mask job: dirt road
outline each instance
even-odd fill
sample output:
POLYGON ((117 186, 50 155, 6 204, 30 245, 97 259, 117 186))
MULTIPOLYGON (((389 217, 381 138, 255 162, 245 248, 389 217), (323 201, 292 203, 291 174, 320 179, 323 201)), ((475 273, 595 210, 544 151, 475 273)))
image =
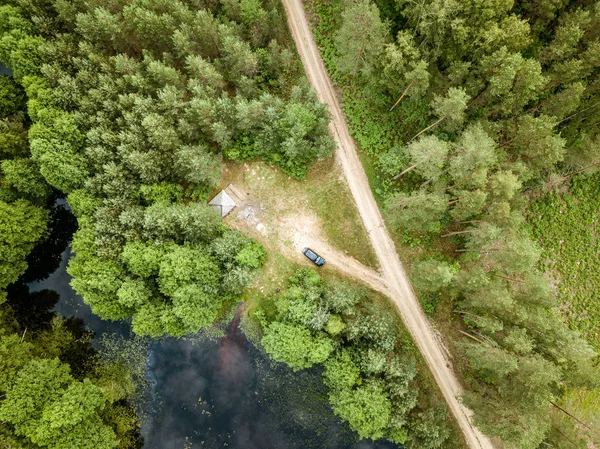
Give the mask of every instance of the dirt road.
MULTIPOLYGON (((351 257, 338 250, 322 237, 323 233, 320 228, 320 224, 316 216, 312 219, 306 220, 306 211, 303 216, 295 215, 284 217, 281 221, 282 226, 281 241, 291 241, 293 248, 292 253, 287 255, 291 259, 295 259, 307 264, 307 259, 300 253, 304 247, 317 248, 320 255, 325 258, 328 268, 332 268, 356 280, 389 297, 391 291, 388 284, 377 271, 367 267, 351 257)), ((282 253, 287 253, 286 248, 281 247, 282 253)))
POLYGON ((317 92, 320 100, 328 104, 332 117, 330 130, 337 143, 337 156, 342 166, 347 181, 380 263, 383 276, 389 287, 391 296, 430 369, 461 429, 470 448, 475 449, 494 449, 491 441, 477 430, 471 423, 472 412, 461 404, 458 398, 461 394, 462 390, 452 369, 443 344, 427 320, 414 293, 388 233, 377 205, 373 196, 353 141, 350 135, 332 85, 314 40, 300 0, 282 0, 287 13, 288 23, 309 80, 317 92))

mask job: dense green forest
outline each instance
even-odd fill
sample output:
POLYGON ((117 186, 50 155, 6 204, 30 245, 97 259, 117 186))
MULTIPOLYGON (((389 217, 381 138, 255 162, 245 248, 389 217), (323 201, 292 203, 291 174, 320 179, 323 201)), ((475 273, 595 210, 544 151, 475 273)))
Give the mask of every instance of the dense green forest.
POLYGON ((445 405, 435 392, 437 386, 423 377, 424 364, 415 357, 417 349, 403 326, 394 306, 385 299, 354 285, 334 279, 325 282, 315 270, 300 269, 290 278, 287 287, 273 297, 265 297, 251 315, 259 321, 263 331, 262 344, 274 360, 284 362, 296 370, 319 364, 323 367, 323 379, 329 390, 329 399, 335 413, 347 422, 361 437, 375 439, 383 438, 402 444, 409 449, 429 449, 458 446, 458 437, 451 425, 445 405))
MULTIPOLYGON (((102 319, 131 319, 134 332, 154 336, 193 333, 226 315, 267 256, 262 245, 223 224, 206 203, 210 190, 218 186, 222 160, 264 160, 300 180, 311 162, 331 154, 333 143, 327 132, 328 112, 307 86, 287 31, 281 5, 275 0, 11 0, 0 5, 0 59, 15 75, 0 77, 0 356, 0 436, 12 447, 135 447, 140 444, 136 418, 127 402, 134 383, 122 364, 102 361, 89 345, 90 336, 79 325, 51 315, 51 294, 30 294, 25 287, 35 265, 53 266, 35 246, 53 242, 57 195, 65 195, 78 221, 69 268, 73 287, 102 319), (39 315, 23 312, 23 304, 40 300, 39 315)), ((448 302, 456 315, 455 347, 467 362, 465 403, 476 411, 475 424, 513 449, 584 447, 598 435, 587 431, 555 405, 568 390, 598 388, 598 368, 593 347, 568 327, 557 296, 540 268, 541 250, 524 219, 530 194, 569 187, 574 175, 582 176, 600 167, 600 78, 600 6, 586 0, 467 2, 460 0, 313 1, 308 6, 314 18, 316 36, 327 65, 340 90, 351 130, 371 163, 367 168, 388 220, 406 244, 421 248, 421 258, 411 263, 411 278, 428 311, 436 310, 431 299, 448 302)), ((299 369, 321 364, 334 411, 362 436, 404 442, 408 448, 439 448, 457 444, 444 409, 435 404, 419 374, 412 344, 380 301, 346 284, 322 281, 313 271, 300 271, 278 297, 266 299, 256 315, 265 331, 261 342, 272 358, 299 369)), ((557 200, 550 196, 543 200, 554 214, 557 200)), ((585 307, 586 292, 577 301, 585 307)))
POLYGON ((0 306, 0 422, 0 447, 7 449, 31 449, 41 447, 55 448, 124 449, 141 448, 143 444, 137 415, 128 401, 136 391, 136 383, 123 360, 106 361, 91 346, 92 333, 84 329, 82 322, 57 316, 50 311, 58 299, 58 294, 52 291, 29 293, 24 283, 19 292, 13 291, 14 300, 0 306))
POLYGON ((162 334, 181 335, 211 324, 232 305, 262 263, 265 253, 261 245, 226 227, 206 203, 208 191, 218 185, 222 157, 238 161, 259 158, 275 164, 295 179, 303 177, 308 163, 331 153, 333 144, 327 133, 327 112, 301 79, 301 67, 287 41, 287 30, 277 2, 182 2, 141 0, 105 2, 25 1, 2 7, 2 37, 0 41, 0 60, 5 61, 28 96, 28 113, 33 123, 29 131, 32 160, 50 186, 66 193, 80 225, 72 243, 76 255, 69 266, 73 287, 100 317, 111 319, 131 318, 136 333, 158 336, 162 334))
POLYGON ((134 379, 126 366, 117 358, 110 362, 101 357, 91 346, 91 335, 78 320, 59 318, 51 310, 59 298, 57 292, 46 290, 30 293, 27 283, 44 279, 58 267, 61 256, 76 226, 71 215, 62 204, 56 202, 57 194, 44 180, 39 171, 39 165, 31 158, 27 137, 30 121, 26 109, 26 96, 22 87, 9 76, 1 76, 0 81, 0 162, 0 265, 0 437, 0 447, 4 449, 24 449, 42 447, 61 449, 67 447, 98 449, 120 448, 125 449, 138 448, 142 445, 136 413, 128 402, 135 390, 134 379))
MULTIPOLYGON (((596 436, 554 406, 567 390, 597 388, 599 376, 593 348, 575 331, 570 329, 557 306, 570 300, 557 295, 539 266, 541 247, 532 237, 525 219, 529 195, 570 185, 573 174, 593 172, 600 164, 600 98, 600 7, 587 1, 512 1, 486 2, 440 1, 314 1, 306 3, 314 24, 315 36, 327 66, 342 95, 343 106, 352 133, 364 151, 368 174, 391 226, 398 231, 399 243, 419 250, 420 259, 410 261, 412 280, 429 313, 441 300, 453 308, 451 319, 456 350, 469 364, 462 374, 469 388, 463 399, 475 412, 475 423, 483 432, 500 438, 508 448, 583 447, 596 436)), ((578 296, 578 314, 594 298, 578 296)))

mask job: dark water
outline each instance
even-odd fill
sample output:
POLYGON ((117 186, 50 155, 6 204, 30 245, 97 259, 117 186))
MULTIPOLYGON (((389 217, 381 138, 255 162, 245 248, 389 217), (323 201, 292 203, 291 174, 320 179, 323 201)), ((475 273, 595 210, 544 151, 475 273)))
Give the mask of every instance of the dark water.
POLYGON ((12 71, 8 68, 1 62, 0 63, 0 75, 5 75, 10 76, 12 75, 12 71))
MULTIPOLYGON (((271 363, 262 352, 251 344, 239 329, 237 315, 221 337, 194 336, 184 339, 165 338, 149 341, 148 354, 143 367, 149 386, 144 402, 139 405, 143 424, 142 431, 147 449, 220 448, 251 449, 325 449, 385 449, 398 447, 391 444, 377 444, 367 441, 358 441, 352 432, 334 416, 326 400, 326 392, 317 369, 295 373, 284 365, 271 363)), ((48 263, 56 268, 46 279, 30 282, 29 287, 32 292, 42 292, 50 297, 56 292, 60 297, 54 310, 64 316, 80 318, 95 335, 96 345, 106 336, 133 339, 127 322, 110 322, 99 319, 70 287, 66 266, 71 251, 68 247, 60 258, 48 263)), ((65 224, 56 228, 69 227, 65 224)))

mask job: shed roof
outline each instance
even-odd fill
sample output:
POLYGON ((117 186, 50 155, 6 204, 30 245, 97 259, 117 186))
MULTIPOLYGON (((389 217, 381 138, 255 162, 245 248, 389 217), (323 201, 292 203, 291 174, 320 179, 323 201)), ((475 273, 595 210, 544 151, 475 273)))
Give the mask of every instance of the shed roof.
POLYGON ((236 205, 235 201, 227 194, 225 190, 222 190, 208 203, 221 217, 225 217, 236 205))

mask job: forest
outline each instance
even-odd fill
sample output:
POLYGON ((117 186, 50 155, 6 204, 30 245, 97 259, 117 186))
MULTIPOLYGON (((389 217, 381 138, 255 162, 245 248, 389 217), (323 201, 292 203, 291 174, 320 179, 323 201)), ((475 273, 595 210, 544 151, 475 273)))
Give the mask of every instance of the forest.
MULTIPOLYGON (((557 307, 572 302, 559 296, 540 267, 541 248, 525 219, 546 220, 544 230, 559 212, 547 203, 530 214, 528 202, 548 192, 563 191, 600 167, 599 113, 600 10, 594 2, 578 1, 543 2, 533 1, 464 2, 460 1, 312 1, 305 4, 312 15, 315 36, 331 76, 341 90, 343 106, 351 131, 364 152, 368 174, 390 225, 397 231, 397 243, 418 256, 409 260, 411 279, 426 310, 435 315, 436 307, 452 309, 446 318, 457 355, 465 359, 463 374, 468 390, 463 399, 475 412, 475 424, 485 433, 499 438, 508 447, 522 448, 555 447, 584 447, 599 436, 562 412, 556 402, 573 390, 598 394, 598 357, 591 343, 597 343, 597 334, 576 331, 597 327, 570 323, 557 307)), ((558 245, 547 240, 568 237, 572 230, 563 226, 544 234, 546 245, 558 245)), ((595 310, 590 297, 578 293, 578 311, 583 313, 581 302, 595 310)), ((580 261, 575 244, 569 248, 572 262, 580 261)), ((577 269, 560 264, 571 273, 577 269)), ((593 283, 595 274, 583 282, 593 283)))
POLYGON ((402 444, 409 449, 428 449, 458 446, 458 436, 448 417, 447 408, 435 393, 436 385, 424 377, 424 364, 416 355, 418 351, 392 305, 384 298, 362 287, 337 279, 324 279, 314 270, 304 268, 297 271, 289 280, 285 289, 273 297, 265 297, 251 315, 259 321, 262 331, 262 344, 267 352, 274 360, 283 362, 297 370, 319 365, 323 368, 323 379, 329 390, 329 400, 335 413, 347 422, 361 437, 375 440, 382 438, 402 444))
POLYGON ((54 215, 60 214, 57 198, 66 198, 77 220, 69 269, 73 287, 102 319, 130 319, 133 330, 142 336, 183 335, 207 327, 230 310, 262 264, 266 250, 258 243, 225 225, 206 203, 209 191, 218 185, 222 158, 238 161, 262 159, 295 178, 303 178, 308 164, 331 154, 334 145, 327 133, 328 114, 302 79, 301 66, 287 40, 287 30, 276 2, 180 2, 143 0, 107 1, 4 1, 0 7, 0 59, 13 75, 0 77, 1 136, 0 213, 0 300, 2 304, 0 414, 2 447, 100 448, 141 448, 137 418, 128 402, 135 389, 134 380, 122 361, 101 359, 90 346, 91 336, 79 323, 63 319, 49 312, 58 299, 50 292, 28 293, 27 282, 42 279, 57 268, 68 238, 58 241, 55 234, 71 229, 54 215), (37 250, 54 243, 54 252, 37 250))
MULTIPOLYGON (((134 333, 154 337, 195 333, 229 314, 268 256, 262 244, 225 225, 206 203, 210 191, 219 185, 222 161, 263 161, 300 180, 314 161, 331 156, 335 144, 328 133, 328 112, 308 86, 287 29, 283 9, 277 0, 5 0, 0 7, 0 60, 13 74, 0 77, 0 436, 9 448, 140 448, 139 425, 130 402, 136 383, 121 360, 108 361, 97 354, 81 324, 52 314, 53 294, 28 291, 27 283, 44 277, 56 267, 68 239, 63 233, 76 227, 68 270, 75 290, 101 319, 130 320, 134 333), (63 197, 76 216, 77 224, 60 222, 63 197), (24 304, 35 304, 36 314, 24 313, 24 304)), ((509 448, 585 448, 599 436, 570 417, 558 404, 570 391, 598 392, 597 325, 578 327, 557 308, 564 302, 545 274, 548 247, 536 241, 561 235, 535 223, 537 212, 549 221, 559 202, 554 196, 572 187, 577 195, 600 164, 600 6, 590 1, 501 0, 494 2, 451 0, 312 0, 306 4, 325 63, 339 90, 350 129, 363 151, 370 180, 400 247, 415 248, 409 275, 426 311, 436 317, 436 308, 450 307, 453 348, 463 362, 464 402, 475 411, 474 424, 509 448)), ((347 283, 300 269, 280 293, 261 302, 253 316, 260 324, 265 352, 296 370, 320 366, 333 410, 362 437, 388 439, 416 449, 455 447, 458 441, 444 407, 435 401, 413 344, 383 299, 347 283)))
POLYGON ((182 335, 210 325, 229 306, 250 281, 265 255, 262 246, 223 226, 205 201, 210 189, 218 184, 222 157, 238 160, 261 158, 277 165, 293 177, 302 177, 307 162, 331 153, 332 141, 327 135, 327 113, 307 87, 298 82, 299 67, 288 49, 276 41, 285 31, 273 5, 248 4, 219 8, 218 15, 177 2, 135 2, 27 3, 24 7, 4 6, 5 28, 0 56, 14 72, 14 80, 22 85, 28 100, 28 115, 32 122, 28 135, 33 159, 48 184, 66 195, 80 225, 71 245, 76 254, 69 267, 75 289, 100 317, 116 320, 131 317, 134 331, 147 335, 182 335))

